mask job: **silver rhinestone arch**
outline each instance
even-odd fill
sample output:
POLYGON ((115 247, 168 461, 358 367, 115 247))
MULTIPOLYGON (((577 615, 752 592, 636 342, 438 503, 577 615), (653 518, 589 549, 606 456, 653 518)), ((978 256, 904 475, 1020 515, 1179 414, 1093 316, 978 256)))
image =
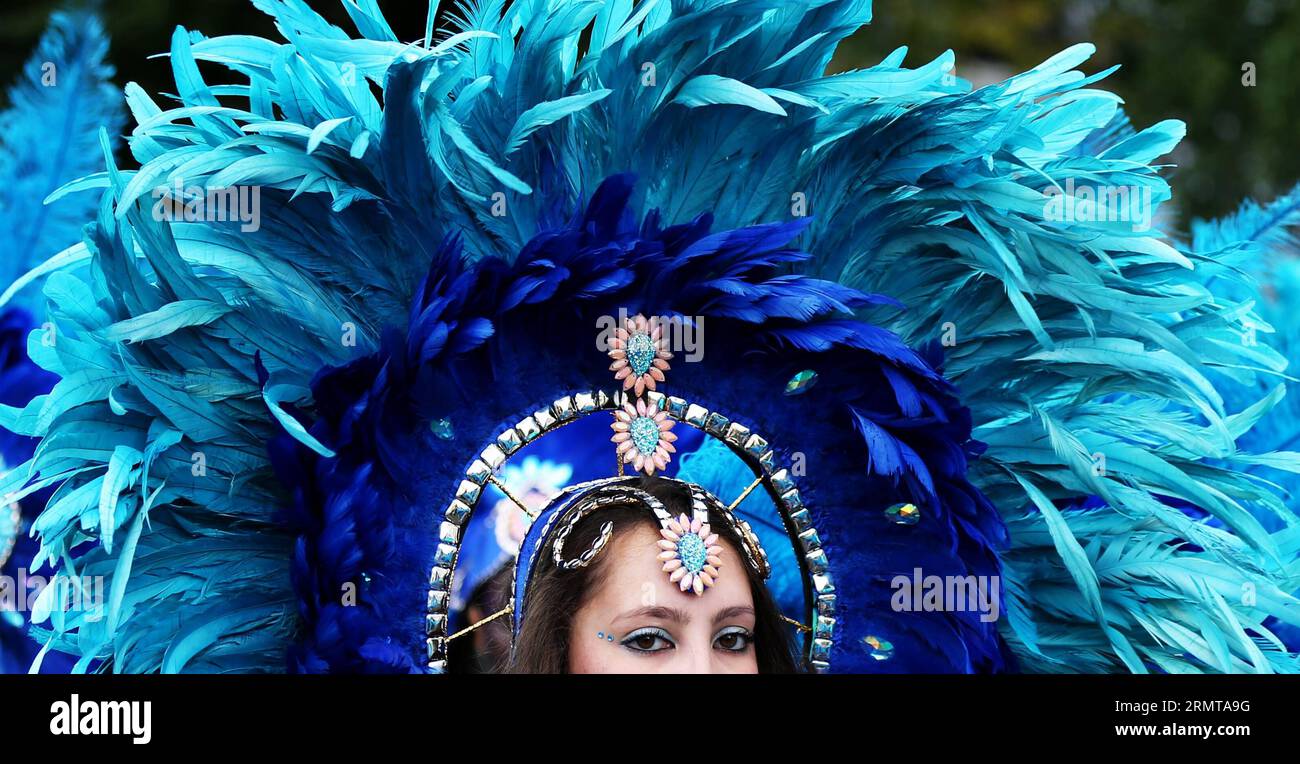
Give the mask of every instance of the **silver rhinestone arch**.
MULTIPOLYGON (((816 673, 828 672, 836 613, 836 593, 824 549, 791 472, 780 463, 766 439, 723 414, 685 400, 650 391, 645 398, 666 410, 670 418, 694 427, 727 444, 754 472, 775 504, 799 560, 812 629, 804 635, 803 653, 809 667, 816 673)), ((622 390, 611 395, 601 390, 562 397, 503 431, 470 463, 439 523, 436 549, 428 580, 425 625, 428 673, 442 673, 446 670, 448 613, 451 585, 458 558, 462 530, 471 519, 491 477, 520 449, 546 434, 586 416, 620 408, 627 399, 622 390)))

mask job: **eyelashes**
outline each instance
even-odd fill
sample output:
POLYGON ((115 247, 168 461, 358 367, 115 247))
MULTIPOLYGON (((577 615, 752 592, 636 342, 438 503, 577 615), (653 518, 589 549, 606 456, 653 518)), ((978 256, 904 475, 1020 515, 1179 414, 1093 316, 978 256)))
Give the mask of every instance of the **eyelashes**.
MULTIPOLYGON (((621 646, 638 655, 647 656, 673 649, 677 646, 669 633, 663 629, 655 627, 644 627, 633 631, 620 641, 621 646)), ((738 626, 730 626, 721 630, 713 637, 712 648, 729 653, 738 653, 746 651, 755 642, 751 630, 738 626)))
POLYGON ((713 644, 715 649, 719 649, 728 652, 743 652, 754 642, 753 635, 749 630, 739 626, 731 626, 723 629, 715 636, 713 644))
POLYGON ((620 641, 621 645, 635 653, 644 654, 652 654, 675 648, 670 635, 661 628, 645 627, 634 631, 620 641))

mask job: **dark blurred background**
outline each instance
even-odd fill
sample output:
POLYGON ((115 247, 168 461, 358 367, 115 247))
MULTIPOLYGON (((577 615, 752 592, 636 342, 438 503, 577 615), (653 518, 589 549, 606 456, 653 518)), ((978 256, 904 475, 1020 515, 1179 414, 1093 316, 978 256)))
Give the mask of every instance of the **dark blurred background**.
MULTIPOLYGON (((1172 117, 1188 122, 1188 137, 1174 156, 1176 200, 1183 226, 1192 216, 1211 217, 1229 212, 1245 196, 1267 201, 1300 181, 1300 99, 1295 96, 1297 78, 1293 69, 1300 61, 1300 0, 877 0, 874 22, 843 44, 832 66, 838 70, 873 65, 897 45, 910 45, 907 65, 916 66, 951 48, 957 55, 957 74, 981 86, 1031 67, 1070 44, 1089 40, 1099 48, 1087 71, 1122 65, 1102 86, 1121 94, 1136 127, 1172 117), (1256 86, 1243 85, 1243 64, 1254 63, 1256 86)), ((280 39, 271 22, 246 0, 104 0, 100 5, 110 33, 118 83, 136 80, 150 93, 172 92, 167 59, 150 57, 167 49, 171 31, 177 24, 211 35, 241 33, 280 39)), ((0 84, 11 81, 37 41, 50 11, 65 4, 57 0, 6 0, 0 16, 0 84)), ((422 38, 428 4, 421 0, 379 0, 398 36, 408 40, 422 38)), ((339 0, 309 0, 316 10, 347 30, 353 30, 339 0)))

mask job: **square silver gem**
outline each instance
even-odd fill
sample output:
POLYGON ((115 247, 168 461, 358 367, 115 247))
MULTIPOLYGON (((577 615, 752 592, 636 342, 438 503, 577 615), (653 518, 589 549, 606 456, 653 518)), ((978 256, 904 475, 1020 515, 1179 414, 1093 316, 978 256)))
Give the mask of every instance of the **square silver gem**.
POLYGON ((500 447, 495 444, 493 444, 485 448, 480 457, 486 464, 494 470, 498 469, 502 465, 506 459, 506 455, 500 447))
POLYGON ((815 638, 829 640, 833 638, 833 634, 835 622, 834 617, 826 617, 819 615, 814 616, 813 632, 815 638))
POLYGON ((828 594, 835 591, 832 579, 829 573, 813 574, 814 590, 820 595, 828 594))
POLYGON ((485 462, 480 459, 476 459, 466 471, 466 477, 481 486, 486 482, 488 478, 492 473, 492 469, 485 462))
POLYGON ((457 499, 451 502, 444 514, 447 521, 458 525, 463 523, 470 514, 471 510, 469 506, 457 499))
POLYGON ((472 506, 477 503, 482 491, 482 485, 469 480, 463 480, 457 489, 456 498, 466 504, 472 506))
POLYGON ((749 428, 734 422, 727 427, 724 439, 728 442, 737 447, 742 447, 745 440, 749 435, 749 428))
POLYGON ((426 634, 431 636, 444 634, 447 620, 447 615, 439 613, 431 613, 426 616, 426 634))
POLYGON ((714 435, 722 436, 729 423, 729 419, 717 412, 713 412, 708 417, 705 424, 705 429, 714 435))
POLYGON ((780 496, 792 513, 805 509, 801 496, 797 490, 792 490, 780 496))
POLYGON ((701 406, 694 404, 690 404, 687 409, 685 416, 685 421, 697 427, 703 428, 707 419, 709 414, 708 410, 701 406))
POLYGON ((541 429, 534 417, 530 416, 517 423, 515 429, 525 443, 530 442, 541 434, 541 429))
POLYGON ((497 439, 497 444, 506 455, 512 454, 522 446, 523 440, 521 436, 512 428, 500 434, 497 439))

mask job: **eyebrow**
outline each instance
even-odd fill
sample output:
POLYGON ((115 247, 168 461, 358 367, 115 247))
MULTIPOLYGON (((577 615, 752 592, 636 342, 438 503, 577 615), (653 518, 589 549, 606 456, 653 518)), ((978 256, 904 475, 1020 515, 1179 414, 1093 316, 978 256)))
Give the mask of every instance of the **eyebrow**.
POLYGON ((744 615, 755 616, 754 608, 750 606, 740 605, 730 607, 718 612, 713 619, 714 624, 744 615))
POLYGON ((618 616, 617 620, 628 620, 646 618, 684 623, 689 622, 689 617, 683 610, 661 606, 649 606, 626 612, 618 616))
MULTIPOLYGON (((644 618, 676 622, 683 624, 689 622, 690 616, 685 611, 675 608, 660 606, 649 606, 626 612, 618 616, 616 620, 630 620, 644 618)), ((745 615, 754 616, 755 612, 753 606, 741 605, 726 608, 718 612, 713 618, 713 624, 745 615)))

